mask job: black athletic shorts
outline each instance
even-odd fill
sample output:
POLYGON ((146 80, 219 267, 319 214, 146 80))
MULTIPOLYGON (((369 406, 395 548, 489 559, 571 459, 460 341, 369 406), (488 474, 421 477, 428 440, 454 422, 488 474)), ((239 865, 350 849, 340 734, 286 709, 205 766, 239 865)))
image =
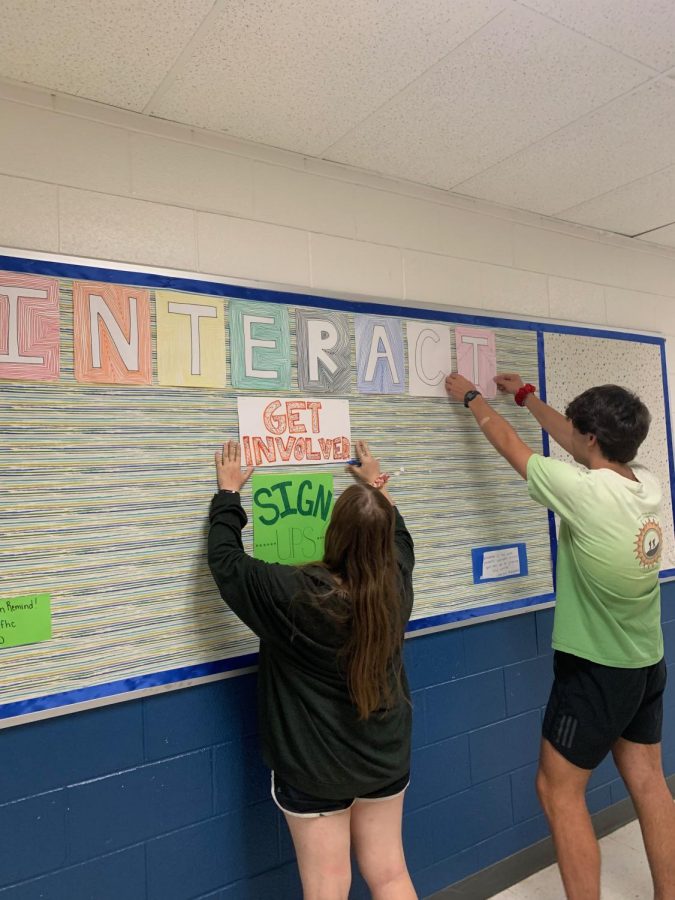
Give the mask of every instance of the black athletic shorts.
POLYGON ((282 780, 276 773, 272 771, 272 796, 277 806, 284 812, 294 816, 309 818, 333 815, 344 811, 352 807, 355 802, 375 802, 385 800, 401 794, 405 791, 408 786, 410 778, 409 773, 389 785, 374 792, 341 800, 329 800, 317 798, 298 790, 282 780))
POLYGON ((634 669, 609 667, 557 650, 554 655, 554 681, 543 723, 543 735, 568 761, 581 768, 588 769, 596 768, 619 738, 642 744, 655 744, 661 741, 663 710, 663 696, 667 676, 665 660, 651 666, 634 669))

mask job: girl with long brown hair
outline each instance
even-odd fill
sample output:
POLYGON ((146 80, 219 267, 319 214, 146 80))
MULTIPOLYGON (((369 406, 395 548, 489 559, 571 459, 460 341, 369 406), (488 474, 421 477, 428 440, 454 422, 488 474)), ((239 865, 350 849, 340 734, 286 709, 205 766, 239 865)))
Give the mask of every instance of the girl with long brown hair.
POLYGON ((211 571, 225 603, 260 637, 258 688, 259 720, 263 756, 272 771, 272 797, 284 814, 294 841, 305 900, 347 900, 351 879, 351 849, 375 900, 414 900, 416 895, 406 867, 401 836, 403 797, 409 780, 411 721, 410 695, 402 660, 403 633, 412 608, 413 541, 386 488, 386 477, 364 441, 356 444, 360 465, 349 469, 356 482, 337 499, 326 535, 323 560, 303 567, 269 564, 251 558, 244 552, 240 532, 248 521, 238 494, 253 470, 242 471, 239 444, 230 441, 215 455, 219 490, 211 504, 208 554, 211 571))

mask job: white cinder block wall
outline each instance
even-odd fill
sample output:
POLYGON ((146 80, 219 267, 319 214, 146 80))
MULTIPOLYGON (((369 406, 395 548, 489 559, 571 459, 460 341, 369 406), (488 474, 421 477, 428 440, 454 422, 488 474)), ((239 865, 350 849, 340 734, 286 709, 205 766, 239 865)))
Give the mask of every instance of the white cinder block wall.
MULTIPOLYGON (((417 302, 663 333, 675 344, 675 251, 551 221, 537 215, 500 208, 405 183, 85 101, 0 82, 0 246, 58 253, 286 284, 319 292, 350 292, 400 303, 417 302)), ((670 351, 670 382, 675 385, 675 349, 670 351)))

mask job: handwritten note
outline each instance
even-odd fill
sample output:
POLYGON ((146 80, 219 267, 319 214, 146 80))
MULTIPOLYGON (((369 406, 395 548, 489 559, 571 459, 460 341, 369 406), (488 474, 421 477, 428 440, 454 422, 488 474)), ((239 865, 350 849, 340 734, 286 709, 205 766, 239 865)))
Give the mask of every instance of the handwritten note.
POLYGON ((0 649, 44 641, 51 638, 51 595, 47 593, 32 595, 0 598, 0 649))
POLYGON ((474 583, 481 583, 528 575, 526 546, 523 542, 511 545, 476 548, 472 549, 472 556, 474 583))

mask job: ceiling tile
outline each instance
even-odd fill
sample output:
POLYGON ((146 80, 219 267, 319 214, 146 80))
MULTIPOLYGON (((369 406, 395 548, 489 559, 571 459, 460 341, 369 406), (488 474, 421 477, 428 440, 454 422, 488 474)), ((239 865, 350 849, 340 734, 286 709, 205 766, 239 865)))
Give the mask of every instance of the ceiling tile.
POLYGON ((625 185, 586 202, 557 213, 558 217, 564 220, 629 235, 638 235, 650 229, 675 221, 675 164, 625 185))
POLYGON ((675 247, 675 224, 672 224, 656 230, 644 235, 639 241, 657 244, 670 247, 675 247))
POLYGON ((284 148, 315 155, 387 101, 501 11, 510 0, 468 0, 459 4, 439 4, 437 0, 341 0, 230 0, 222 5, 220 15, 148 109, 152 114, 284 148))
POLYGON ((675 88, 667 82, 651 84, 615 101, 486 171, 454 187, 459 193, 549 215, 553 215, 675 162, 675 88))
POLYGON ((675 66, 675 3, 671 0, 595 0, 591 2, 579 2, 575 0, 523 0, 523 4, 561 23, 660 71, 675 66))
POLYGON ((627 91, 652 76, 652 71, 522 7, 503 13, 433 69, 328 150, 325 155, 334 160, 445 188, 459 183, 627 91))
POLYGON ((136 0, 132 2, 112 2, 104 0, 5 0, 2 4, 2 27, 0 31, 0 76, 43 86, 55 90, 138 111, 142 110, 154 91, 213 5, 213 0, 136 0))

